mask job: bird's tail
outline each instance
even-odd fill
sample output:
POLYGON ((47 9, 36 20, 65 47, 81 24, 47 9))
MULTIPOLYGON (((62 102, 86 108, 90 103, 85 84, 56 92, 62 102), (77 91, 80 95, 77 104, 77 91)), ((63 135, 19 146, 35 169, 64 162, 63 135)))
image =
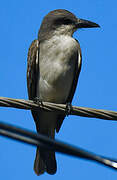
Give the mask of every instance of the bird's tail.
POLYGON ((34 163, 34 170, 37 175, 41 175, 42 174, 46 171, 46 167, 44 162, 41 156, 40 157, 40 153, 39 148, 37 148, 36 153, 36 157, 34 163))
MULTIPOLYGON (((37 175, 40 175, 44 173, 45 172, 47 172, 49 174, 55 174, 57 169, 56 159, 55 156, 55 152, 52 151, 40 150, 38 146, 36 153, 36 156, 34 164, 34 170, 37 175)), ((56 132, 54 132, 55 130, 53 129, 51 133, 53 134, 56 132)), ((53 136, 50 137, 54 138, 53 136)))

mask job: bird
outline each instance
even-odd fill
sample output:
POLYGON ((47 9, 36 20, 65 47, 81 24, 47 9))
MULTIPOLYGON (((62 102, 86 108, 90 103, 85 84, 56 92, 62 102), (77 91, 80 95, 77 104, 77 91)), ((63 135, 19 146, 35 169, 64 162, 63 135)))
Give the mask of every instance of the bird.
MULTIPOLYGON (((86 20, 78 18, 71 12, 67 10, 63 9, 57 9, 50 12, 44 17, 39 30, 38 34, 38 38, 34 40, 31 44, 29 48, 27 62, 27 83, 28 93, 29 99, 34 101, 37 99, 42 102, 44 101, 48 102, 65 104, 69 103, 71 104, 77 85, 82 63, 82 57, 80 45, 78 41, 73 36, 74 32, 81 28, 97 28, 101 26, 93 22, 86 20)), ((39 109, 38 111, 31 110, 33 116, 36 127, 37 132, 46 136, 53 139, 55 138, 55 130, 58 134, 64 119, 66 115, 61 114, 57 112, 50 112, 39 109)), ((55 154, 55 152, 39 149, 41 148, 37 147, 36 156, 34 163, 34 171, 38 176, 46 172, 51 175, 55 174, 57 170, 57 164, 55 154)))

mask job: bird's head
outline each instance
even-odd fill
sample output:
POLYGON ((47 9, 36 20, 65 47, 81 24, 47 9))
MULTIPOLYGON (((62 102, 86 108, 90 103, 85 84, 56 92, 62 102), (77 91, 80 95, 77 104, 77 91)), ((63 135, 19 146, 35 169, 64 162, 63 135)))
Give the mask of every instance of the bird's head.
POLYGON ((66 35, 68 35, 72 36, 75 31, 80 28, 91 28, 100 27, 99 25, 93 22, 86 20, 77 18, 75 15, 70 12, 66 10, 60 9, 49 12, 46 16, 45 16, 42 22, 39 32, 39 37, 43 35, 44 36, 57 35, 62 35, 60 34, 66 35))

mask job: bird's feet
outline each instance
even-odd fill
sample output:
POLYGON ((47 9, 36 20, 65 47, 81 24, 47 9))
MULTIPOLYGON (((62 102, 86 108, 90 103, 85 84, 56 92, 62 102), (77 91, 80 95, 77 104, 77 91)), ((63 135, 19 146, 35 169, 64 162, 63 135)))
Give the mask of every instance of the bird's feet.
POLYGON ((33 101, 37 104, 42 106, 43 105, 42 101, 39 97, 35 97, 33 101))
POLYGON ((71 103, 66 103, 66 116, 70 115, 72 111, 72 107, 71 103))

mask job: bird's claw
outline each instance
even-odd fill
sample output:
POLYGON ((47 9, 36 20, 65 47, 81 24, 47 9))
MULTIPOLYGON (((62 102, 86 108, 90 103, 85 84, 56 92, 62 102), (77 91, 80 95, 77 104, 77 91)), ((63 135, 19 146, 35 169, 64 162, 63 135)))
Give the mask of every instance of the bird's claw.
POLYGON ((39 97, 35 97, 33 101, 37 104, 39 105, 43 105, 42 101, 39 97))
POLYGON ((66 114, 67 116, 71 114, 72 108, 72 107, 71 103, 66 103, 66 114))

